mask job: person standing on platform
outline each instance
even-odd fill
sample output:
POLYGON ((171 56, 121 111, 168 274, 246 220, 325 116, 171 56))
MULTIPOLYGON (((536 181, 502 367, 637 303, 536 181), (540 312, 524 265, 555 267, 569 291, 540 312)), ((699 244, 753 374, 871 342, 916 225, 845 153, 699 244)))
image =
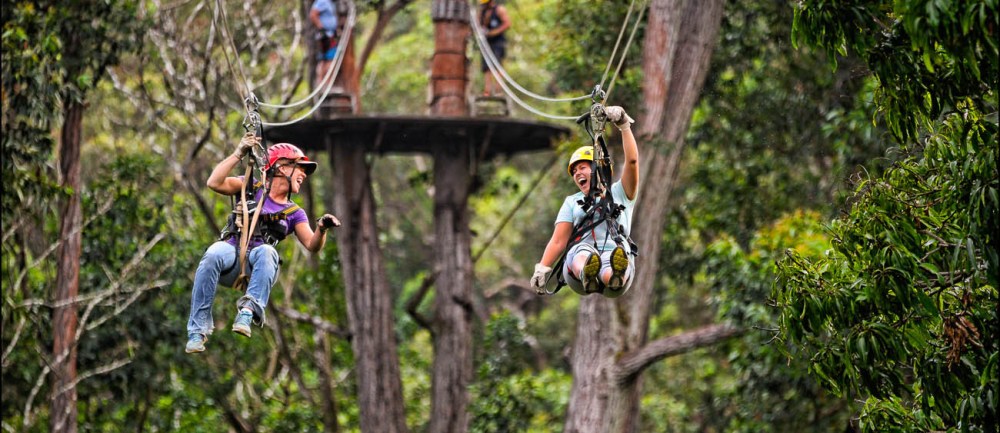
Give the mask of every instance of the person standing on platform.
MULTIPOLYGON (((509 16, 505 7, 492 0, 480 0, 479 23, 485 34, 489 47, 499 63, 506 57, 506 40, 505 32, 512 25, 509 16)), ((485 57, 482 63, 482 71, 484 75, 484 87, 483 96, 492 96, 500 93, 500 88, 491 72, 485 57)))

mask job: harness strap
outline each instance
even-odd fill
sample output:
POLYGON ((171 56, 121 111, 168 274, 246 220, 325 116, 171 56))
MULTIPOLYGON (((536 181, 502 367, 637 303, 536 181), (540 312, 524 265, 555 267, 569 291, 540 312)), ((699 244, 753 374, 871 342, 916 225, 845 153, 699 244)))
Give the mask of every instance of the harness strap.
MULTIPOLYGON (((240 273, 233 285, 234 289, 245 291, 248 285, 249 277, 246 272, 248 253, 251 236, 259 219, 265 200, 267 200, 267 194, 262 194, 261 203, 257 204, 252 220, 247 224, 249 217, 249 212, 246 205, 242 206, 242 227, 246 227, 245 231, 241 229, 239 254, 238 256, 240 263, 240 273)), ((247 181, 245 180, 252 174, 253 164, 248 165, 241 191, 245 199, 247 181)))

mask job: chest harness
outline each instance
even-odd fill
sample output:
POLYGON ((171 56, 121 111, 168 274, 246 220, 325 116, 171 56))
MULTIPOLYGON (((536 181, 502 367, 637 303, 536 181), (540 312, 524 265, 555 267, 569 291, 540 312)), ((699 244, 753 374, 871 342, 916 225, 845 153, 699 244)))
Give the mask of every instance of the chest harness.
MULTIPOLYGON (((274 246, 287 236, 287 218, 301 208, 294 203, 289 203, 286 207, 275 213, 261 213, 258 221, 249 237, 254 241, 259 241, 274 246)), ((265 183, 259 180, 249 192, 249 196, 240 201, 233 197, 233 210, 229 216, 226 225, 221 231, 219 240, 227 240, 241 235, 242 223, 241 215, 245 203, 248 213, 256 213, 258 206, 263 207, 263 202, 268 198, 266 189, 263 194, 259 205, 253 198, 265 183)))
POLYGON ((594 169, 591 174, 590 191, 582 199, 577 201, 586 214, 575 224, 568 243, 559 258, 553 266, 553 271, 549 276, 549 280, 556 275, 557 285, 552 291, 546 290, 546 294, 550 295, 554 294, 567 284, 564 278, 562 270, 568 252, 577 244, 591 238, 597 247, 598 243, 594 230, 603 223, 607 226, 605 242, 609 239, 627 251, 634 257, 638 256, 638 247, 626 233, 624 228, 616 221, 626 207, 622 204, 616 203, 611 190, 612 171, 613 163, 602 132, 608 120, 603 106, 596 98, 604 94, 600 89, 595 88, 595 101, 588 112, 577 118, 576 122, 584 127, 593 142, 594 152, 594 169))

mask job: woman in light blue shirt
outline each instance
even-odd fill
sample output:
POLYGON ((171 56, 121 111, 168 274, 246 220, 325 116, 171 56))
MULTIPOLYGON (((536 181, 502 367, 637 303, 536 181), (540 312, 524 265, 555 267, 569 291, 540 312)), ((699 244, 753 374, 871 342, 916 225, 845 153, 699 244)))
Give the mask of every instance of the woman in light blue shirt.
POLYGON ((570 158, 567 169, 580 191, 565 198, 556 220, 552 235, 529 283, 541 294, 554 264, 569 244, 561 270, 565 281, 573 290, 582 295, 598 293, 608 297, 617 297, 625 293, 630 286, 634 272, 634 264, 629 255, 627 239, 630 231, 633 211, 638 191, 639 169, 637 143, 629 125, 634 122, 621 107, 611 106, 604 108, 608 119, 618 127, 621 132, 625 162, 621 179, 613 183, 608 191, 601 191, 600 198, 610 192, 615 204, 623 206, 613 223, 621 236, 617 237, 608 232, 608 223, 599 223, 580 235, 578 239, 572 239, 574 228, 587 223, 583 221, 587 213, 581 203, 591 192, 591 188, 604 188, 604 185, 590 185, 594 168, 594 146, 585 146, 576 150, 570 158))

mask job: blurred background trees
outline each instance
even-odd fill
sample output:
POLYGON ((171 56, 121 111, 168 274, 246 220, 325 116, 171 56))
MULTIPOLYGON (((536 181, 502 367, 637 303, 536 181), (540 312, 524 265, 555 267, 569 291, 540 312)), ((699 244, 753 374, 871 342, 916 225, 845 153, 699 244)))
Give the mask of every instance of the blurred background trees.
MULTIPOLYGON (((997 77, 997 2, 942 3, 916 0, 835 6, 822 2, 758 2, 726 1, 703 89, 692 113, 660 236, 637 240, 660 248, 650 286, 648 340, 667 337, 716 323, 741 329, 740 337, 656 362, 644 371, 635 431, 995 431, 997 376, 997 77)), ((360 421, 342 284, 334 244, 310 259, 294 242, 282 243, 283 269, 273 292, 267 330, 246 341, 219 331, 199 357, 181 352, 193 270, 202 251, 215 237, 230 202, 202 188, 207 172, 242 136, 242 100, 222 50, 237 51, 258 94, 268 100, 304 97, 307 80, 305 2, 150 2, 95 17, 71 4, 3 3, 3 430, 40 431, 51 429, 55 378, 53 312, 72 303, 76 308, 77 426, 85 431, 359 431, 360 421), (57 298, 57 251, 66 214, 59 205, 75 193, 80 196, 79 296, 68 303, 57 298), (81 102, 80 185, 64 185, 59 168, 67 108, 81 102), (217 4, 225 6, 236 47, 220 36, 217 4), (66 52, 73 33, 100 41, 90 49, 66 52), (61 28, 57 17, 79 14, 61 28)), ((488 163, 470 201, 475 262, 476 372, 469 413, 471 431, 563 431, 572 384, 571 350, 581 298, 565 291, 543 299, 522 288, 549 235, 556 205, 571 189, 561 169, 565 152, 524 155, 488 163), (529 190, 530 197, 490 245, 486 239, 529 190)), ((388 282, 393 291, 407 427, 424 432, 430 411, 431 336, 407 312, 406 303, 433 271, 425 258, 433 246, 431 167, 428 156, 371 158, 388 282)), ((507 1, 514 24, 505 68, 523 85, 539 93, 573 95, 590 91, 603 70, 628 6, 576 1, 507 1)), ((428 0, 402 6, 379 34, 361 77, 366 113, 417 113, 425 111, 432 32, 428 0)), ((609 101, 643 114, 642 26, 609 101)), ((310 214, 321 214, 329 198, 322 169, 302 197, 310 214)), ((360 2, 359 40, 366 42, 387 2, 360 2)), ((235 293, 221 290, 215 317, 230 321, 235 293)), ((585 107, 552 106, 550 110, 572 115, 585 107)), ((572 136, 560 149, 574 148, 583 139, 572 136)), ((276 120, 294 113, 266 113, 276 120)))

